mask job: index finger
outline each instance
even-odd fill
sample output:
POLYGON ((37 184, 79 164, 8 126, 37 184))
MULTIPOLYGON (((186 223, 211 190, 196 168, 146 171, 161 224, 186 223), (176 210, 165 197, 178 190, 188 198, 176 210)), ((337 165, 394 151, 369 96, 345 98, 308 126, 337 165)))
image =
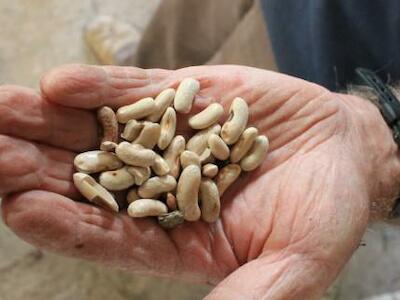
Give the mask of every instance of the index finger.
POLYGON ((229 66, 202 66, 185 68, 174 71, 159 69, 143 69, 132 67, 75 65, 65 65, 52 70, 43 76, 41 82, 41 92, 47 100, 64 106, 87 109, 93 109, 106 105, 115 109, 146 97, 154 97, 166 88, 177 88, 183 78, 192 77, 200 82, 201 89, 196 97, 195 110, 206 106, 212 101, 219 100, 223 105, 224 99, 233 99, 238 92, 238 83, 236 79, 239 75, 231 74, 236 68, 229 66), (229 89, 232 93, 227 94, 229 89))
POLYGON ((107 67, 83 65, 65 65, 52 70, 44 75, 41 80, 41 91, 47 100, 61 105, 78 108, 89 109, 97 108, 106 105, 115 108, 134 102, 142 98, 155 95, 162 90, 163 86, 162 80, 169 75, 169 71, 161 71, 157 72, 157 78, 153 78, 148 70, 132 67, 119 67, 107 66, 107 67))

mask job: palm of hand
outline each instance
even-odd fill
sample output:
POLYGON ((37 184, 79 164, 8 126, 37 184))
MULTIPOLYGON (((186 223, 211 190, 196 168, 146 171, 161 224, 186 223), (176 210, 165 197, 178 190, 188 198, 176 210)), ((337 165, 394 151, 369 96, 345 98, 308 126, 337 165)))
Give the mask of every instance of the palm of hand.
POLYGON ((365 228, 368 216, 367 196, 362 193, 363 185, 349 149, 347 118, 340 100, 321 87, 286 76, 256 69, 232 66, 187 68, 176 71, 151 70, 145 71, 133 68, 94 68, 70 66, 48 74, 42 81, 42 91, 48 102, 29 90, 16 87, 3 87, 0 91, 1 140, 0 193, 20 192, 10 196, 3 204, 4 221, 22 238, 40 247, 67 255, 94 260, 138 272, 190 279, 214 283, 224 279, 209 297, 228 298, 308 299, 320 294, 331 282, 357 246, 365 228), (71 182, 73 155, 96 145, 96 121, 90 109, 106 104, 115 108, 146 96, 154 96, 167 87, 176 86, 184 77, 193 77, 200 80, 202 89, 196 103, 195 112, 204 107, 213 99, 221 101, 227 111, 231 100, 237 95, 248 101, 251 113, 250 123, 270 138, 270 152, 265 163, 258 169, 243 176, 223 197, 221 217, 215 224, 189 223, 168 232, 159 227, 154 220, 135 220, 123 215, 114 215, 99 208, 71 201, 79 197, 71 182))

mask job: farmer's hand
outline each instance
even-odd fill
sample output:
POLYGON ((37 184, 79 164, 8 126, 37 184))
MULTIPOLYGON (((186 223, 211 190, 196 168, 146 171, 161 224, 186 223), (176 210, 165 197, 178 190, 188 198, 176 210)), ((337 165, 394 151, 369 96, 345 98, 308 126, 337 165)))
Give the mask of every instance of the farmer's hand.
POLYGON ((392 203, 391 199, 397 192, 396 182, 400 168, 397 150, 389 130, 376 108, 368 102, 359 98, 331 93, 319 86, 277 73, 239 66, 211 66, 187 68, 175 71, 159 70, 144 70, 128 67, 94 67, 73 65, 62 67, 47 74, 41 81, 41 95, 23 87, 5 86, 0 89, 0 194, 7 195, 2 204, 4 221, 20 237, 38 247, 65 255, 88 259, 142 273, 175 277, 217 284, 209 299, 311 299, 322 294, 331 283, 359 244, 370 215, 384 215, 392 203), (97 126, 93 109, 105 105, 117 108, 148 96, 154 96, 167 87, 176 87, 184 77, 194 77, 201 82, 201 90, 195 102, 195 111, 205 106, 213 99, 220 101, 227 111, 232 99, 238 95, 248 101, 251 115, 250 123, 270 138, 270 153, 260 168, 242 177, 223 197, 221 217, 215 224, 187 223, 171 231, 165 231, 152 219, 132 219, 122 214, 113 214, 94 206, 72 201, 80 197, 71 181, 74 154, 97 147, 97 126))

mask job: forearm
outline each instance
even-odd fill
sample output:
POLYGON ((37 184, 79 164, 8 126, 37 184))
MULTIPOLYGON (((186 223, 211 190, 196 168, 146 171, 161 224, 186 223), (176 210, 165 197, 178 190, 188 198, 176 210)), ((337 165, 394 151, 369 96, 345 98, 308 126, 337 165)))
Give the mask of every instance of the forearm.
POLYGON ((370 213, 370 219, 373 220, 387 218, 392 211, 400 190, 400 160, 397 146, 393 138, 391 130, 383 118, 377 107, 370 101, 371 94, 366 92, 365 97, 358 93, 360 95, 350 95, 338 94, 339 98, 344 102, 346 108, 344 113, 348 113, 353 123, 348 126, 354 126, 354 130, 350 130, 351 134, 347 137, 352 142, 348 143, 353 147, 352 152, 354 156, 354 160, 366 181, 366 185, 369 189, 370 213))

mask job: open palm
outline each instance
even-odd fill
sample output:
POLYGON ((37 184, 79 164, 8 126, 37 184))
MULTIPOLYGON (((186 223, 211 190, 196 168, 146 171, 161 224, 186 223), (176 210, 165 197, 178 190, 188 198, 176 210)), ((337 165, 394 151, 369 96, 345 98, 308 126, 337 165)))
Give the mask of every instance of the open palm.
MULTIPOLYGON (((2 204, 4 220, 21 238, 39 247, 65 255, 88 259, 136 272, 218 284, 209 297, 217 299, 311 299, 320 295, 331 283, 358 245, 368 221, 370 199, 377 196, 371 172, 396 151, 387 128, 378 125, 374 130, 381 136, 387 136, 387 145, 378 144, 383 158, 361 153, 365 147, 377 148, 378 141, 360 139, 366 118, 379 118, 378 111, 369 105, 364 113, 354 110, 356 99, 347 101, 319 86, 281 74, 240 66, 208 66, 187 68, 175 71, 142 69, 126 67, 96 67, 72 65, 59 68, 45 75, 41 83, 41 95, 23 87, 3 86, 0 90, 0 193, 7 196, 2 204), (94 112, 95 108, 106 105, 116 108, 148 96, 154 96, 167 87, 176 87, 184 77, 193 77, 201 82, 201 90, 195 101, 194 113, 215 101, 220 101, 227 112, 233 97, 240 96, 248 102, 251 116, 249 122, 270 138, 270 152, 265 162, 256 170, 246 174, 224 194, 220 219, 214 225, 202 222, 188 223, 167 232, 152 219, 133 219, 123 214, 114 214, 93 206, 73 201, 81 198, 72 183, 73 159, 76 153, 97 147, 97 126, 94 112)), ((184 130, 186 116, 181 116, 180 127, 184 130)))

